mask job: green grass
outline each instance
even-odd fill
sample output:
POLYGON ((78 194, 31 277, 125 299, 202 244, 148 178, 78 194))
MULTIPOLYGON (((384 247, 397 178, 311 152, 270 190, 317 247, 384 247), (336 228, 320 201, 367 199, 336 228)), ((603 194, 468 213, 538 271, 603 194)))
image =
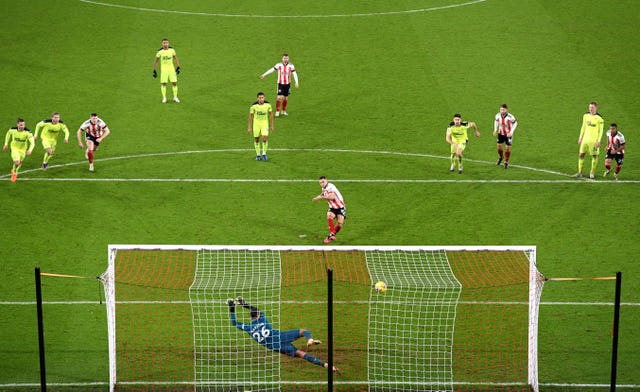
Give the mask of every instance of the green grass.
MULTIPOLYGON (((638 182, 465 182, 461 180, 563 180, 575 171, 579 125, 589 101, 597 100, 607 123, 617 121, 629 144, 621 179, 640 181, 635 125, 639 123, 639 5, 632 1, 489 0, 468 6, 427 12, 355 17, 305 18, 246 18, 150 12, 101 6, 74 0, 5 1, 2 14, 2 107, 0 122, 7 129, 22 115, 33 131, 36 122, 59 110, 72 133, 69 145, 60 144, 49 171, 40 172, 41 146, 26 161, 18 183, 9 183, 10 154, 0 152, 1 262, 4 278, 0 288, 0 302, 34 301, 33 266, 52 272, 96 276, 106 268, 108 243, 175 244, 265 244, 320 245, 325 232, 324 205, 309 202, 320 190, 315 180, 321 174, 333 179, 346 198, 350 215, 337 245, 489 245, 530 244, 538 246, 538 268, 548 277, 607 276, 623 271, 623 302, 640 303, 639 236, 638 182), (301 88, 292 93, 288 119, 277 119, 269 164, 253 162, 252 144, 246 133, 247 109, 260 89, 274 102, 274 74, 261 81, 256 77, 277 61, 286 50, 299 71, 301 88), (180 104, 160 105, 158 81, 151 78, 152 58, 163 37, 169 37, 181 60, 180 104), (471 141, 463 176, 449 175, 444 131, 455 111, 478 124, 483 137, 471 141), (77 126, 96 110, 113 131, 97 152, 96 174, 89 173, 74 140, 77 126), (519 120, 509 172, 495 167, 495 144, 491 136, 492 118, 504 101, 519 120), (296 180, 303 182, 127 182, 114 179, 225 179, 296 180), (383 180, 456 180, 452 182, 387 183, 383 180), (376 183, 346 180, 381 180, 376 183), (58 182, 44 179, 78 179, 58 182)), ((58 383, 106 382, 108 378, 106 323, 95 282, 43 278, 45 301, 96 301, 96 305, 45 305, 48 381, 58 383)), ((608 384, 612 308, 608 306, 541 305, 540 319, 540 383, 608 384)), ((407 0, 391 2, 222 2, 121 0, 117 4, 204 13, 286 15, 373 13, 433 7, 460 1, 407 0)), ((0 389, 27 390, 2 385, 38 383, 37 337, 34 306, 2 304, 0 322, 0 389)), ((618 378, 620 384, 640 385, 639 306, 622 307, 618 378)), ((611 302, 614 296, 612 282, 548 282, 542 300, 548 302, 611 302)))

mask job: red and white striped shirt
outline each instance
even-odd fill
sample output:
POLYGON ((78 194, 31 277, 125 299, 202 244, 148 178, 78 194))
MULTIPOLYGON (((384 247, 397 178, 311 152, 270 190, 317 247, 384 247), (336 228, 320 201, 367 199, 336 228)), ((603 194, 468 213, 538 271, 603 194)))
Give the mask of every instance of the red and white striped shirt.
POLYGON ((93 136, 97 138, 101 137, 103 133, 105 128, 107 128, 107 124, 101 119, 99 117, 94 125, 90 119, 85 121, 80 128, 81 129, 88 134, 93 136))
POLYGON ((340 209, 345 207, 344 199, 339 191, 336 186, 331 183, 327 183, 326 187, 323 188, 322 192, 322 196, 326 197, 331 194, 335 195, 333 199, 327 199, 328 204, 329 208, 336 209, 340 209))
POLYGON ((623 134, 619 132, 615 133, 617 134, 612 136, 611 131, 607 131, 607 142, 608 140, 607 150, 619 154, 624 154, 624 146, 626 142, 623 134))
POLYGON ((281 62, 276 64, 273 68, 278 72, 278 84, 291 84, 291 76, 293 73, 297 84, 297 75, 295 75, 295 69, 294 65, 290 63, 284 64, 281 62))
POLYGON ((512 137, 514 132, 517 126, 517 120, 512 114, 508 113, 503 117, 501 113, 497 113, 495 117, 494 132, 497 132, 505 137, 510 132, 512 137))

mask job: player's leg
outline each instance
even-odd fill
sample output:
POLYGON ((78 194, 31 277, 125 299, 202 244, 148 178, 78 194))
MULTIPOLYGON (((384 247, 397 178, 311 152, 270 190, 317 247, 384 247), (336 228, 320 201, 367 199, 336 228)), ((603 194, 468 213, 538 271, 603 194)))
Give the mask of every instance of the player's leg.
POLYGON ((463 152, 466 147, 466 143, 462 143, 464 144, 459 144, 457 149, 456 151, 456 155, 458 166, 458 173, 462 175, 463 169, 463 152))
POLYGON ((161 89, 162 99, 162 103, 166 103, 167 101, 166 97, 167 87, 167 83, 161 83, 161 89))
POLYGON ((254 147, 256 154, 256 161, 260 161, 261 160, 260 137, 260 129, 254 126, 253 134, 254 136, 254 147))
MULTIPOLYGON (((276 110, 275 115, 277 118, 280 114, 280 107, 284 99, 284 96, 279 93, 281 92, 278 92, 276 103, 276 110)), ((279 88, 280 90, 280 87, 279 88)))
MULTIPOLYGON (((612 156, 611 158, 608 154, 607 156, 604 163, 605 169, 605 173, 604 171, 603 177, 605 177, 611 172, 612 156)), ((617 171, 617 168, 616 169, 617 171)))
POLYGON ((56 141, 43 138, 42 140, 42 144, 45 151, 44 153, 43 162, 42 166, 43 170, 46 170, 49 164, 49 159, 53 156, 55 149, 55 142, 56 141))
POLYGON ((498 136, 497 149, 499 157, 498 161, 497 161, 496 165, 500 165, 502 162, 504 158, 504 153, 502 144, 500 140, 500 135, 498 136))
POLYGON ((329 230, 329 235, 325 238, 324 242, 327 243, 332 242, 335 238, 335 225, 334 221, 336 217, 336 215, 330 210, 328 210, 327 213, 326 217, 329 230))
POLYGON ((453 172, 455 169, 455 165, 457 160, 456 156, 457 146, 454 144, 452 144, 450 148, 450 163, 451 163, 449 172, 453 172))
POLYGON ((583 141, 580 146, 579 152, 578 167, 578 171, 574 177, 582 177, 583 175, 584 162, 586 154, 589 148, 588 144, 583 141))
POLYGON ((267 155, 268 143, 268 126, 265 126, 265 127, 262 132, 262 158, 265 162, 268 161, 267 155))
POLYGON ((11 154, 13 162, 13 164, 11 172, 11 182, 15 182, 17 180, 18 172, 22 164, 22 162, 26 153, 26 152, 18 150, 19 151, 14 151, 12 148, 11 154))
POLYGON ((174 72, 171 76, 172 87, 173 95, 173 101, 177 103, 181 102, 180 101, 178 97, 178 90, 177 77, 174 70, 174 72))
POLYGON ((505 143, 504 166, 506 170, 507 169, 509 165, 509 163, 511 152, 511 142, 510 140, 505 143))
POLYGON ((615 180, 618 180, 618 176, 622 168, 623 164, 623 156, 624 155, 620 154, 616 156, 616 166, 614 176, 615 180))
POLYGON ((283 116, 287 116, 288 115, 286 111, 288 103, 288 96, 284 96, 284 98, 282 104, 282 112, 283 116))
POLYGON ((344 223, 345 216, 343 214, 339 214, 336 216, 336 220, 335 231, 334 235, 338 233, 341 229, 343 227, 344 223))
POLYGON ((599 155, 599 148, 594 148, 592 151, 592 156, 590 172, 590 178, 593 179, 595 178, 595 171, 597 166, 599 155))

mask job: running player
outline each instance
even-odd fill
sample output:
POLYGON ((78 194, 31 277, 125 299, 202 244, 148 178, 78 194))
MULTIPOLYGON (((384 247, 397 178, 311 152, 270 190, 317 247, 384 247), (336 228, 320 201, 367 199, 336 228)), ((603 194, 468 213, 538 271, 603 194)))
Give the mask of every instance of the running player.
POLYGON ((288 97, 290 93, 291 80, 291 76, 293 76, 295 83, 295 87, 299 89, 299 83, 297 73, 293 64, 289 63, 289 56, 285 53, 282 58, 282 62, 277 63, 271 68, 264 72, 259 78, 262 79, 266 76, 276 71, 278 72, 276 112, 274 116, 279 117, 280 113, 280 106, 282 103, 282 116, 288 116, 287 111, 288 97))
POLYGON ((504 161, 504 168, 508 170, 513 135, 518 125, 516 118, 508 112, 508 108, 507 104, 501 104, 499 112, 495 116, 493 136, 497 136, 497 149, 499 157, 496 165, 500 165, 504 161), (505 147, 503 151, 503 143, 505 147))
POLYGON ((97 113, 91 113, 90 118, 81 125, 77 132, 77 138, 78 144, 81 149, 85 149, 82 140, 82 134, 84 131, 87 147, 85 155, 89 162, 89 171, 94 173, 94 154, 101 142, 110 134, 110 130, 105 122, 97 116, 97 113))
POLYGON ((346 216, 346 208, 343 197, 337 187, 333 184, 328 182, 327 178, 324 176, 319 177, 319 183, 322 189, 321 193, 312 199, 313 202, 323 199, 327 200, 329 207, 326 215, 329 229, 329 235, 324 239, 324 243, 330 243, 336 239, 336 235, 341 229, 344 223, 346 216))
POLYGON ((455 114, 453 120, 447 129, 445 139, 451 146, 450 150, 451 154, 451 160, 450 173, 455 170, 456 161, 458 164, 458 173, 462 175, 463 171, 462 156, 468 141, 468 129, 473 127, 476 137, 481 137, 475 122, 462 122, 460 114, 455 114))
POLYGON ((42 138, 42 145, 45 150, 42 166, 43 170, 46 170, 49 164, 49 160, 53 155, 55 151, 57 143, 57 139, 60 131, 64 133, 64 144, 68 143, 69 135, 69 131, 67 127, 60 118, 60 114, 58 112, 54 112, 50 119, 43 120, 37 123, 34 136, 34 140, 38 140, 38 135, 40 134, 42 138))
POLYGON ((626 143, 624 136, 617 128, 617 124, 612 123, 606 135, 607 139, 607 152, 605 162, 606 171, 604 173, 605 178, 610 173, 612 160, 616 160, 616 166, 614 174, 614 179, 617 180, 623 164, 624 158, 624 151, 626 143))
POLYGON ((259 92, 257 95, 257 101, 254 102, 250 108, 248 123, 248 133, 251 134, 253 133, 256 156, 256 161, 260 161, 261 159, 266 162, 268 161, 267 155, 269 131, 274 132, 274 121, 272 108, 269 102, 265 100, 264 92, 259 92), (262 137, 262 154, 260 147, 260 140, 262 137))
POLYGON ((600 145, 603 132, 603 127, 604 121, 602 116, 597 111, 597 103, 592 101, 589 105, 589 111, 583 115, 583 120, 579 138, 578 140, 579 150, 578 172, 572 177, 583 178, 583 172, 584 160, 587 153, 592 155, 590 175, 591 180, 595 178, 595 170, 597 166, 600 145))
MULTIPOLYGON (((328 364, 295 347, 292 342, 302 337, 306 338, 307 351, 312 345, 317 345, 323 343, 319 340, 313 339, 311 332, 305 329, 297 329, 285 331, 281 331, 273 328, 269 322, 265 314, 257 308, 246 303, 242 297, 239 297, 235 300, 230 298, 226 302, 229 308, 231 324, 237 328, 247 333, 258 343, 269 349, 288 356, 301 358, 324 368, 328 368, 328 364), (236 319, 235 308, 236 304, 250 311, 251 322, 248 324, 239 323, 236 319)), ((339 370, 333 365, 332 371, 339 374, 339 370)))
POLYGON ((17 121, 16 126, 11 128, 7 131, 3 148, 3 151, 7 151, 9 144, 11 148, 11 157, 13 161, 13 165, 11 171, 11 182, 15 182, 17 180, 18 172, 26 155, 31 155, 35 145, 34 137, 29 129, 26 127, 25 122, 22 118, 18 118, 17 121))
POLYGON ((181 72, 180 63, 175 50, 171 47, 167 38, 162 40, 162 47, 157 51, 153 66, 153 77, 157 78, 157 71, 156 71, 158 62, 160 61, 160 66, 161 76, 160 80, 161 84, 162 103, 167 103, 166 92, 166 86, 168 82, 172 82, 173 98, 174 102, 179 103, 178 95, 177 76, 181 72))

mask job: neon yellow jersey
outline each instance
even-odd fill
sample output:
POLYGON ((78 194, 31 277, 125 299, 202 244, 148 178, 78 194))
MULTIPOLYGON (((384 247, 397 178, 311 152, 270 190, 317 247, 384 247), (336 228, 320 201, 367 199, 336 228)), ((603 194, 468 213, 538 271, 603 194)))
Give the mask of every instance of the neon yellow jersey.
POLYGON ((5 139, 5 146, 10 145, 11 149, 14 150, 26 151, 27 150, 32 151, 35 145, 34 137, 30 130, 26 128, 22 131, 18 130, 17 127, 13 127, 8 130, 5 139))
POLYGON ((176 54, 175 50, 171 46, 166 50, 162 48, 158 50, 155 57, 159 59, 160 65, 162 70, 173 70, 174 66, 174 62, 173 59, 176 54))
POLYGON ((579 138, 583 140, 592 141, 597 141, 601 140, 603 132, 604 126, 604 120, 602 116, 598 113, 593 115, 589 113, 585 113, 583 116, 583 120, 579 138))
POLYGON ((272 111, 272 108, 269 102, 265 101, 261 106, 256 100, 250 108, 250 113, 253 114, 253 121, 254 127, 256 124, 263 125, 268 125, 269 121, 269 115, 272 111))
POLYGON ((468 130, 470 127, 467 122, 463 122, 460 126, 450 125, 447 129, 447 134, 450 134, 452 142, 458 144, 465 143, 468 139, 468 130))
POLYGON ((61 120, 57 124, 53 124, 52 119, 47 119, 40 122, 36 125, 35 138, 41 133, 41 137, 44 139, 54 140, 57 139, 59 132, 63 132, 65 136, 64 135, 65 140, 69 138, 69 131, 66 125, 61 120))

